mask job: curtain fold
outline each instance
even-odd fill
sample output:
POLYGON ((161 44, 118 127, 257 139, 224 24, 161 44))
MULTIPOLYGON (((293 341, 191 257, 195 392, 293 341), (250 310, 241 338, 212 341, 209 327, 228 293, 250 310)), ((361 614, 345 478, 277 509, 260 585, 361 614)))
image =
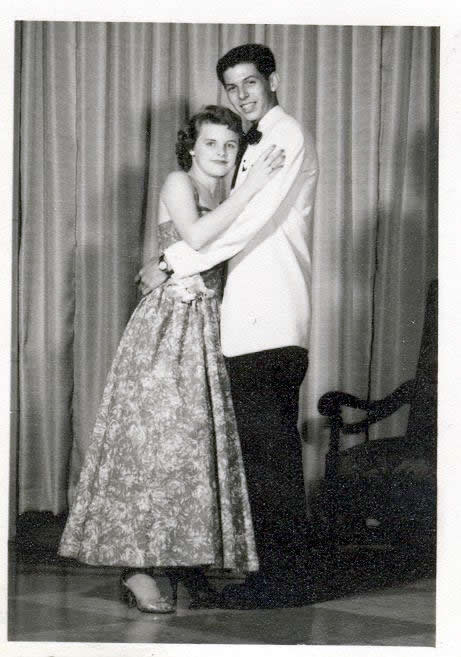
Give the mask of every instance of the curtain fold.
MULTIPOLYGON (((274 50, 281 79, 279 102, 315 136, 321 167, 312 240, 313 262, 313 322, 308 373, 301 398, 306 480, 311 483, 322 476, 326 428, 316 409, 318 398, 329 389, 343 389, 362 397, 379 397, 414 375, 421 334, 427 283, 436 275, 437 234, 436 199, 438 30, 430 27, 380 27, 211 24, 21 22, 20 64, 17 74, 20 85, 20 220, 18 224, 19 354, 18 511, 37 510, 64 511, 78 476, 107 374, 124 327, 139 298, 133 279, 143 260, 156 254, 156 213, 159 191, 168 172, 176 168, 174 147, 178 128, 205 103, 228 103, 214 73, 217 58, 233 46, 250 41, 264 42, 274 50)), ((386 432, 405 433, 405 413, 389 422, 386 432)))
POLYGON ((77 73, 77 131, 79 146, 79 157, 77 162, 78 190, 76 225, 76 304, 74 352, 73 432, 79 439, 72 442, 71 484, 75 483, 90 436, 97 408, 102 392, 104 380, 124 328, 137 300, 134 278, 140 264, 147 179, 148 107, 150 92, 150 59, 147 54, 151 41, 151 30, 144 24, 102 24, 75 24, 77 36, 76 67, 77 73))
MULTIPOLYGON (((309 483, 323 477, 325 455, 329 433, 324 420, 317 414, 317 401, 328 390, 341 389, 363 398, 367 398, 373 319, 373 278, 375 262, 378 180, 379 127, 381 107, 381 50, 382 28, 342 27, 329 26, 317 28, 316 117, 316 139, 320 163, 320 173, 316 202, 313 242, 313 319, 310 354, 310 364, 301 400, 304 421, 306 477, 309 483)), ((364 438, 359 436, 346 436, 343 445, 348 447, 364 438)))
POLYGON ((19 291, 19 443, 18 447, 19 509, 61 510, 66 502, 68 456, 73 440, 72 422, 74 314, 75 310, 74 273, 75 248, 76 168, 77 143, 75 129, 76 105, 75 55, 75 26, 63 23, 25 24, 23 28, 21 75, 21 142, 20 165, 21 193, 21 224, 18 285, 19 291))
MULTIPOLYGON (((419 350, 428 282, 437 276, 437 240, 435 206, 436 179, 437 136, 436 117, 433 101, 431 58, 436 58, 433 30, 426 28, 405 28, 383 28, 383 60, 380 158, 379 167, 380 177, 376 247, 376 280, 373 318, 375 330, 371 360, 369 384, 372 398, 378 398, 390 393, 400 383, 413 377, 419 350)), ((393 416, 379 424, 372 433, 373 437, 404 434, 409 408, 404 408, 393 416)))

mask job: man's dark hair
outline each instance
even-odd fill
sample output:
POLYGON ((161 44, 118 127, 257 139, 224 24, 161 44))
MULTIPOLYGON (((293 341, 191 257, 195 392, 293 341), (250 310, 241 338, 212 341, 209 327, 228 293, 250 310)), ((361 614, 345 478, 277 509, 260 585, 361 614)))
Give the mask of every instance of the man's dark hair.
POLYGON ((219 59, 216 67, 217 77, 224 86, 224 73, 227 69, 235 66, 241 63, 253 63, 257 69, 266 79, 269 78, 270 74, 276 70, 276 65, 274 56, 271 50, 266 45, 251 43, 238 46, 232 49, 219 59))

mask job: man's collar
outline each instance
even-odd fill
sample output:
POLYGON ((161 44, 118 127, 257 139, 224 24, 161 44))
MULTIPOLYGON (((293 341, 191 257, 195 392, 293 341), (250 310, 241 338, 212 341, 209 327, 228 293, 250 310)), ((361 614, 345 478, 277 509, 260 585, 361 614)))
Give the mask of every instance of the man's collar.
POLYGON ((258 129, 263 133, 272 127, 285 113, 280 105, 276 105, 268 111, 261 119, 258 123, 258 129))

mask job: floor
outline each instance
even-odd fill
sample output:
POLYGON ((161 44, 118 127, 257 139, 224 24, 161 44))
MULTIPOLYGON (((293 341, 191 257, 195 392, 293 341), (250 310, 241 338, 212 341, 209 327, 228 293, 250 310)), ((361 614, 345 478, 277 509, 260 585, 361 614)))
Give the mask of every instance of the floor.
MULTIPOLYGON (((409 646, 435 646, 435 578, 423 577, 414 581, 367 591, 296 608, 242 611, 232 610, 189 610, 185 591, 180 591, 177 613, 170 615, 148 615, 126 607, 118 599, 117 577, 113 571, 83 567, 69 568, 61 565, 23 565, 12 566, 10 584, 9 641, 112 642, 117 643, 274 644, 409 646)), ((228 582, 216 580, 218 586, 228 582)))

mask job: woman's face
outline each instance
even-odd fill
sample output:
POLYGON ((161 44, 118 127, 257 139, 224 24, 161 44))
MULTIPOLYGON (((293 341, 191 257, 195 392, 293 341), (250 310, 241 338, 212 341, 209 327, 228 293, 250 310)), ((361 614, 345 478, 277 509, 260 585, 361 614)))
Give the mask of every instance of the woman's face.
POLYGON ((225 176, 234 166, 238 150, 239 142, 238 135, 226 126, 209 123, 203 123, 200 128, 198 136, 191 154, 193 155, 192 168, 196 167, 205 174, 214 178, 219 178, 225 176))

